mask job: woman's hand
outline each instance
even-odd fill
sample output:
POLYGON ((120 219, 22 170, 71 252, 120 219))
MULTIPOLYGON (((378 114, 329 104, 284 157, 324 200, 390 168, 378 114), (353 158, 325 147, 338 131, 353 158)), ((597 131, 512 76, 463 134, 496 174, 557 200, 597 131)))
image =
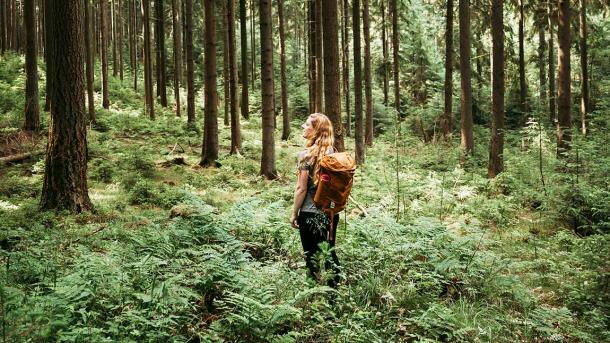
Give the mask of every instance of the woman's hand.
POLYGON ((297 220, 297 215, 293 213, 291 216, 290 221, 291 225, 294 229, 298 229, 299 227, 297 220))

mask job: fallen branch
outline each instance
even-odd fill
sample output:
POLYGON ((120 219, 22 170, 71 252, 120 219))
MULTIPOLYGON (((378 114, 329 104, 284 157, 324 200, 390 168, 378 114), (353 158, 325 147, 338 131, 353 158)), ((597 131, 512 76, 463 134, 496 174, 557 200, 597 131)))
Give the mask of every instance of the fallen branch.
POLYGON ((6 163, 9 163, 20 162, 29 158, 33 156, 39 155, 45 152, 44 150, 39 150, 37 151, 36 151, 25 153, 8 156, 0 158, 0 165, 2 165, 6 163))
POLYGON ((350 195, 349 197, 350 201, 351 201, 362 211, 362 215, 366 217, 367 216, 369 215, 366 209, 361 205, 350 195))

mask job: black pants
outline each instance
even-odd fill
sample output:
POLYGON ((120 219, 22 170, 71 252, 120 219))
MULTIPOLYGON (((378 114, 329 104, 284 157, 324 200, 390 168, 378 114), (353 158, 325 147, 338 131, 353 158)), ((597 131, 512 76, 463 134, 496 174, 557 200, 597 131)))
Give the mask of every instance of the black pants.
MULTIPOLYGON (((300 212, 297 221, 299 227, 300 235, 303 248, 305 255, 306 265, 308 269, 309 276, 319 281, 319 257, 317 256, 321 251, 320 244, 323 242, 328 242, 331 249, 330 255, 332 261, 326 258, 324 262, 324 268, 333 272, 333 277, 328 280, 328 286, 335 288, 339 280, 339 275, 340 267, 338 258, 334 249, 334 240, 329 242, 329 237, 330 219, 328 215, 318 214, 306 212, 300 212)), ((339 220, 338 213, 333 219, 334 230, 335 234, 339 220)))

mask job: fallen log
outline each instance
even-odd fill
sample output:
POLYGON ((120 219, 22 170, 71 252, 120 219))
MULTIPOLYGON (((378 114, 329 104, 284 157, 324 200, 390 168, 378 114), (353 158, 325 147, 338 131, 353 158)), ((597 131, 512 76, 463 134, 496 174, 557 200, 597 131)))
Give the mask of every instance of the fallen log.
POLYGON ((25 153, 12 155, 0 158, 0 165, 2 165, 10 163, 20 162, 25 160, 31 157, 39 155, 45 152, 44 150, 40 150, 36 151, 30 152, 25 153))

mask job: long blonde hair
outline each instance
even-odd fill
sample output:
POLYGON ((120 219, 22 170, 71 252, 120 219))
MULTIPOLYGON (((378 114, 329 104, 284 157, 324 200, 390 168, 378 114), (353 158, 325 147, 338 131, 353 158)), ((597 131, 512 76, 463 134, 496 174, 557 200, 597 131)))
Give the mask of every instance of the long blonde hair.
POLYGON ((330 120, 326 115, 319 113, 314 113, 309 116, 313 130, 306 138, 306 144, 307 156, 304 158, 309 158, 309 164, 315 167, 313 177, 314 184, 318 184, 319 172, 320 168, 318 163, 328 152, 334 145, 334 134, 332 122, 330 120))

